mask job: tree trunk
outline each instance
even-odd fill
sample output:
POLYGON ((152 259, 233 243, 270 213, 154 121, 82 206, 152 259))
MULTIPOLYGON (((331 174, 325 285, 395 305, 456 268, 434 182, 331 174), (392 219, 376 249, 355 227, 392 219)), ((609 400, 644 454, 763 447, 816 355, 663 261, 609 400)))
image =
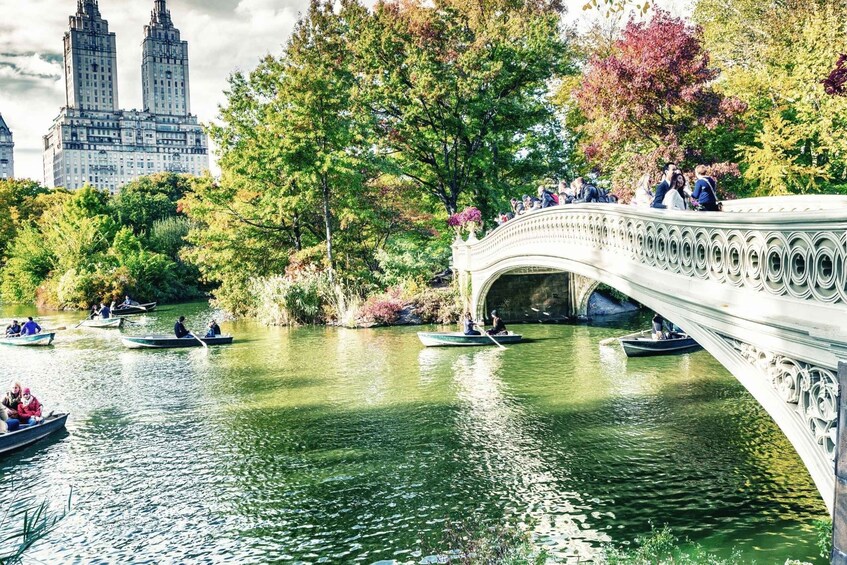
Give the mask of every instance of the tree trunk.
POLYGON ((329 201, 330 194, 326 177, 322 175, 321 180, 323 196, 323 212, 326 234, 326 238, 327 258, 329 267, 328 270, 329 280, 332 285, 334 282, 334 267, 332 243, 332 236, 331 217, 329 201))
POLYGON ((293 219, 293 223, 292 230, 295 250, 299 252, 302 250, 302 235, 299 218, 299 214, 295 214, 293 219))

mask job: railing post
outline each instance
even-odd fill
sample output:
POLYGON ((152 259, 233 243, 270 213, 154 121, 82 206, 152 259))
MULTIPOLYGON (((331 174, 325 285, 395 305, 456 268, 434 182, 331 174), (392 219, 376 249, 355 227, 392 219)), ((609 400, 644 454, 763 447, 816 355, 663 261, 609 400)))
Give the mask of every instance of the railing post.
POLYGON ((833 529, 831 563, 835 565, 847 565, 847 404, 844 393, 847 389, 847 362, 839 360, 838 371, 838 384, 839 388, 838 401, 838 414, 837 439, 835 465, 835 498, 833 508, 833 529))

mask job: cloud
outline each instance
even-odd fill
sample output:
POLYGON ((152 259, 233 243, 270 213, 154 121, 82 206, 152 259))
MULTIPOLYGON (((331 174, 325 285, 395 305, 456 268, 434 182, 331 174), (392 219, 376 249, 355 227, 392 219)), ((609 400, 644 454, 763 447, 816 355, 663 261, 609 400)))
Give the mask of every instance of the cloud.
MULTIPOLYGON (((0 0, 0 13, 15 16, 4 18, 0 26, 0 111, 13 132, 15 140, 16 175, 42 180, 42 138, 65 102, 62 62, 63 36, 67 30, 68 18, 77 9, 75 0, 0 0)), ((228 78, 234 71, 252 69, 266 53, 280 53, 300 13, 308 7, 308 0, 168 0, 168 6, 175 24, 189 43, 192 112, 204 123, 216 118, 218 105, 223 103, 228 78)), ((99 0, 100 12, 116 35, 118 55, 118 89, 120 106, 125 109, 141 108, 141 42, 143 38, 143 26, 149 22, 154 0, 99 0)))

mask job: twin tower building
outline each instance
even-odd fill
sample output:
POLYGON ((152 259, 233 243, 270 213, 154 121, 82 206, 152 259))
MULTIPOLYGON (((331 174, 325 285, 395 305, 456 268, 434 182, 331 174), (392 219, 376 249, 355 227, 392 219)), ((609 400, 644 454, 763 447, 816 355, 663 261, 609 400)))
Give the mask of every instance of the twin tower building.
POLYGON ((209 168, 208 143, 207 136, 190 110, 188 46, 173 23, 165 0, 155 0, 150 23, 144 27, 141 64, 143 99, 143 111, 119 109, 115 34, 109 31, 108 22, 102 18, 97 0, 78 0, 76 14, 70 17, 69 29, 64 36, 64 67, 66 103, 44 138, 44 177, 47 185, 76 189, 88 184, 115 193, 126 183, 141 176, 164 171, 199 175, 209 168))

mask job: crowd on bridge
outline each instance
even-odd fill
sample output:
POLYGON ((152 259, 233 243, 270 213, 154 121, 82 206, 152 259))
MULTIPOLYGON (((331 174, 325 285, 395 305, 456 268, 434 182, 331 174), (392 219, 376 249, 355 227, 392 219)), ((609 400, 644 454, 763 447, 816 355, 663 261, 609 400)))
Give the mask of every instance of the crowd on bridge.
MULTIPOLYGON (((704 165, 697 165, 691 173, 686 174, 675 163, 669 162, 663 167, 661 181, 653 187, 650 173, 645 173, 640 179, 636 187, 630 205, 675 210, 719 211, 722 205, 717 197, 717 180, 707 174, 708 168, 704 165)), ((577 177, 571 183, 561 180, 556 184, 539 186, 535 196, 526 194, 519 198, 511 198, 509 212, 501 212, 496 219, 497 225, 501 225, 511 219, 529 213, 551 207, 579 203, 618 203, 618 197, 588 182, 582 177, 577 177)))

